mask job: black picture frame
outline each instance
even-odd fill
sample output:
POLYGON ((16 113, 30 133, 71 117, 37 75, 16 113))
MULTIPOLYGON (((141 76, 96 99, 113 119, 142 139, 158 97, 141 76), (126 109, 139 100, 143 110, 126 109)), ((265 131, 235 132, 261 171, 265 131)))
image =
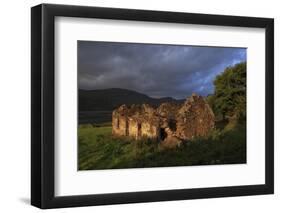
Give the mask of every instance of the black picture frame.
POLYGON ((263 18, 217 15, 155 11, 107 8, 97 7, 74 6, 46 4, 42 4, 31 8, 31 113, 31 204, 42 209, 51 208, 70 207, 113 204, 147 202, 177 200, 204 198, 215 198, 220 197, 270 194, 274 193, 274 20, 269 18, 263 18), (185 189, 153 191, 121 193, 65 196, 56 197, 54 194, 55 184, 54 158, 55 108, 54 61, 54 21, 57 16, 70 17, 97 18, 106 19, 170 23, 192 24, 226 26, 248 27, 253 28, 264 28, 266 33, 265 63, 266 79, 265 77, 266 89, 266 111, 265 164, 265 184, 255 185, 215 187, 211 188, 185 189))

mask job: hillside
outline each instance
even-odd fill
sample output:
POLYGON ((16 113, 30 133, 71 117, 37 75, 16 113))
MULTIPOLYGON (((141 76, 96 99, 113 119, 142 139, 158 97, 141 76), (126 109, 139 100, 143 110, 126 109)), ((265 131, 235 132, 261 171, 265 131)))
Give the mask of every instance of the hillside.
POLYGON ((164 102, 181 102, 184 100, 178 100, 168 97, 162 98, 156 99, 158 98, 153 98, 135 91, 124 89, 114 88, 109 89, 97 90, 79 90, 79 112, 86 111, 110 111, 123 104, 129 105, 134 104, 141 104, 146 103, 157 106, 164 102))

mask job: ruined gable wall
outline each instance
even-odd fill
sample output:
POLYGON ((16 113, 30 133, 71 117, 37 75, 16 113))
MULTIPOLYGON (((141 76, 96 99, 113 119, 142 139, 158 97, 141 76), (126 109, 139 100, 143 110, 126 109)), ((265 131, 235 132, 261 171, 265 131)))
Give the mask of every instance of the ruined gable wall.
POLYGON ((184 103, 177 116, 177 126, 176 135, 181 138, 185 140, 187 140, 191 139, 195 137, 206 136, 209 132, 210 130, 214 128, 215 123, 214 122, 214 115, 211 109, 204 99, 200 96, 198 96, 194 95, 184 103))

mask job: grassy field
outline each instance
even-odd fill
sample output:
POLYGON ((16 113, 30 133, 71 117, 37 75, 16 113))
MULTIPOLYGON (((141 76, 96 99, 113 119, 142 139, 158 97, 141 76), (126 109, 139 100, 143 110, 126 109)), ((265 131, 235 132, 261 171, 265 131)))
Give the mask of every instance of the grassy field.
POLYGON ((216 130, 212 132, 208 138, 198 138, 186 143, 181 147, 173 149, 163 149, 160 143, 146 139, 138 142, 128 138, 118 138, 111 135, 111 127, 109 124, 99 125, 80 125, 78 130, 79 140, 79 148, 78 155, 79 165, 79 170, 107 169, 130 168, 159 167, 176 166, 206 165, 223 164, 229 164, 246 163, 246 132, 245 125, 240 124, 231 130, 216 130))

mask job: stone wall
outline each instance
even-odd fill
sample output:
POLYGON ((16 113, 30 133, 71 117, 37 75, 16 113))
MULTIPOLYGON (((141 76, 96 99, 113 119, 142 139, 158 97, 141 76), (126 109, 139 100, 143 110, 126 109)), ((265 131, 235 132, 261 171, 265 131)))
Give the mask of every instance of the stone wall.
POLYGON ((178 144, 182 141, 190 140, 195 137, 199 137, 206 136, 210 130, 214 128, 215 122, 215 118, 212 110, 206 102, 203 97, 194 94, 182 104, 166 103, 161 104, 158 108, 154 108, 148 105, 149 104, 127 106, 123 105, 112 112, 112 133, 115 135, 124 136, 128 136, 138 140, 145 137, 162 140, 169 145, 173 145, 178 144))
POLYGON ((118 108, 118 111, 113 111, 112 116, 112 131, 113 135, 122 136, 127 136, 129 135, 128 122, 129 122, 128 117, 126 114, 127 108, 125 105, 123 105, 118 108))
POLYGON ((215 122, 215 118, 214 114, 212 110, 202 97, 194 94, 188 99, 187 99, 183 105, 178 112, 176 120, 177 120, 177 124, 176 135, 180 138, 184 139, 185 140, 191 139, 195 137, 206 136, 210 130, 210 129, 214 128, 215 122))
POLYGON ((143 121, 141 124, 141 136, 144 137, 152 138, 157 139, 159 134, 158 131, 159 128, 155 125, 151 123, 148 121, 143 121))
POLYGON ((138 127, 137 129, 138 122, 135 120, 131 118, 129 118, 129 127, 128 125, 129 131, 129 136, 130 136, 136 139, 139 139, 140 135, 138 133, 138 127))
POLYGON ((112 119, 112 127, 113 133, 114 135, 118 135, 122 136, 123 134, 123 136, 128 135, 128 127, 127 129, 128 122, 127 118, 123 116, 117 115, 119 116, 113 116, 112 119))

